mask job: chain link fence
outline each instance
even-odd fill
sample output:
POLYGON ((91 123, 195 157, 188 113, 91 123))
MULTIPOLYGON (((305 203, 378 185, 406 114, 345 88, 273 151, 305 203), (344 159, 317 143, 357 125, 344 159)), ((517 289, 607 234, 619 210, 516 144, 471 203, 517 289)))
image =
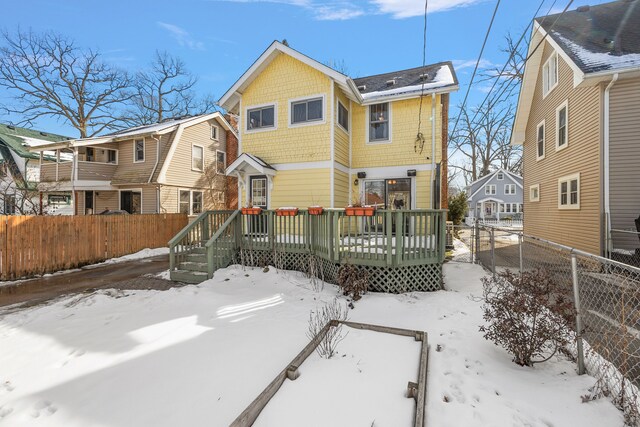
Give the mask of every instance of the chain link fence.
POLYGON ((471 260, 482 265, 495 275, 504 270, 521 271, 544 270, 562 288, 572 294, 577 316, 574 328, 575 346, 568 352, 576 358, 579 373, 589 372, 597 381, 590 394, 582 398, 588 400, 603 396, 609 397, 624 413, 628 425, 640 426, 640 268, 611 259, 604 258, 541 239, 525 235, 519 230, 499 228, 476 224, 473 230, 465 230, 473 239, 461 240, 472 254, 471 260))
POLYGON ((638 267, 640 267, 640 232, 633 230, 629 230, 611 229, 611 245, 607 245, 612 247, 608 255, 609 258, 620 262, 638 267))

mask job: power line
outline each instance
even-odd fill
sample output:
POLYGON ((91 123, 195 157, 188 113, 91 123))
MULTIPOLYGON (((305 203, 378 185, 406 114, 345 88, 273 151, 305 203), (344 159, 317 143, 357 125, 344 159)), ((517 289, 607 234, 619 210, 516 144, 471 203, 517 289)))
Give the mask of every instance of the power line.
MULTIPOLYGON (((497 12, 501 0, 498 0, 497 2, 488 28, 477 60, 474 69, 471 79, 464 98, 461 109, 462 110, 466 104, 467 99, 477 71, 485 47, 497 12)), ((461 111, 457 117, 452 134, 454 134, 458 124, 461 115, 461 111)))
MULTIPOLYGON (((417 154, 418 150, 418 144, 420 147, 420 154, 422 154, 424 147, 425 140, 423 135, 421 131, 422 115, 422 110, 424 93, 424 89, 426 78, 425 74, 426 62, 426 53, 427 31, 427 16, 428 0, 425 0, 424 15, 423 43, 422 62, 422 66, 423 74, 422 78, 420 102, 419 107, 419 111, 418 130, 416 140, 414 144, 414 150, 417 154)), ((434 125, 432 122, 432 126, 434 125)))

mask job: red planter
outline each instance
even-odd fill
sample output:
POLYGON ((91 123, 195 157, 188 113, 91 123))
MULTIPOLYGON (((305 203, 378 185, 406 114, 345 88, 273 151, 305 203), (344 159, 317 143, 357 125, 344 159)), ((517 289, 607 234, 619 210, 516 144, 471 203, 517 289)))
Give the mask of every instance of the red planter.
POLYGON ((346 216, 373 216, 375 212, 376 208, 372 206, 368 206, 366 207, 347 207, 345 208, 345 212, 346 216))
POLYGON ((258 215, 261 213, 262 209, 259 207, 246 207, 248 208, 243 208, 241 209, 241 213, 244 215, 258 215))
POLYGON ((317 206, 315 207, 309 207, 308 210, 309 215, 322 215, 322 214, 324 210, 322 207, 317 207, 317 206))
POLYGON ((279 216, 297 216, 299 211, 298 208, 282 208, 276 210, 276 215, 279 216))

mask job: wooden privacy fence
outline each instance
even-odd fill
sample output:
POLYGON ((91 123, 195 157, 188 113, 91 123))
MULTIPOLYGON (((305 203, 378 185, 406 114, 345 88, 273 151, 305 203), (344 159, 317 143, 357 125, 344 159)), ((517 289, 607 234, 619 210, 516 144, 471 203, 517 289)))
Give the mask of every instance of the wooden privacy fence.
POLYGON ((0 280, 9 280, 72 268, 136 252, 146 248, 165 247, 171 238, 187 225, 188 219, 185 214, 148 214, 150 215, 66 216, 0 216, 0 280))

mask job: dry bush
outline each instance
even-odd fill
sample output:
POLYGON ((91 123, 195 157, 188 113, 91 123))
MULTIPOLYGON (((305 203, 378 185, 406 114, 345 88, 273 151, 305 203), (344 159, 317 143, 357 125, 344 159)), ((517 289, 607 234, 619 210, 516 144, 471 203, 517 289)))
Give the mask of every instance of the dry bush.
MULTIPOLYGON (((348 308, 336 298, 315 311, 311 311, 309 318, 309 322, 307 335, 312 341, 332 320, 343 321, 347 320, 348 314, 348 308)), ((340 322, 334 326, 328 327, 326 333, 320 340, 316 348, 316 351, 320 357, 329 358, 336 354, 337 345, 348 335, 343 330, 343 326, 340 322)))
POLYGON ((368 289, 368 283, 369 279, 367 270, 359 269, 351 264, 343 264, 338 271, 337 283, 342 289, 344 295, 350 295, 355 302, 360 299, 362 294, 366 293, 368 289))
POLYGON ((321 292, 324 288, 324 272, 322 264, 322 260, 317 256, 311 253, 308 257, 306 265, 306 275, 310 280, 312 288, 315 292, 321 292))
POLYGON ((575 311, 570 292, 555 282, 546 270, 538 269, 530 272, 514 273, 508 270, 499 274, 496 278, 489 276, 483 278, 484 313, 483 317, 487 324, 479 328, 486 339, 505 348, 514 357, 513 361, 520 366, 530 366, 550 359, 556 351, 570 341, 570 330, 575 318, 575 311))

